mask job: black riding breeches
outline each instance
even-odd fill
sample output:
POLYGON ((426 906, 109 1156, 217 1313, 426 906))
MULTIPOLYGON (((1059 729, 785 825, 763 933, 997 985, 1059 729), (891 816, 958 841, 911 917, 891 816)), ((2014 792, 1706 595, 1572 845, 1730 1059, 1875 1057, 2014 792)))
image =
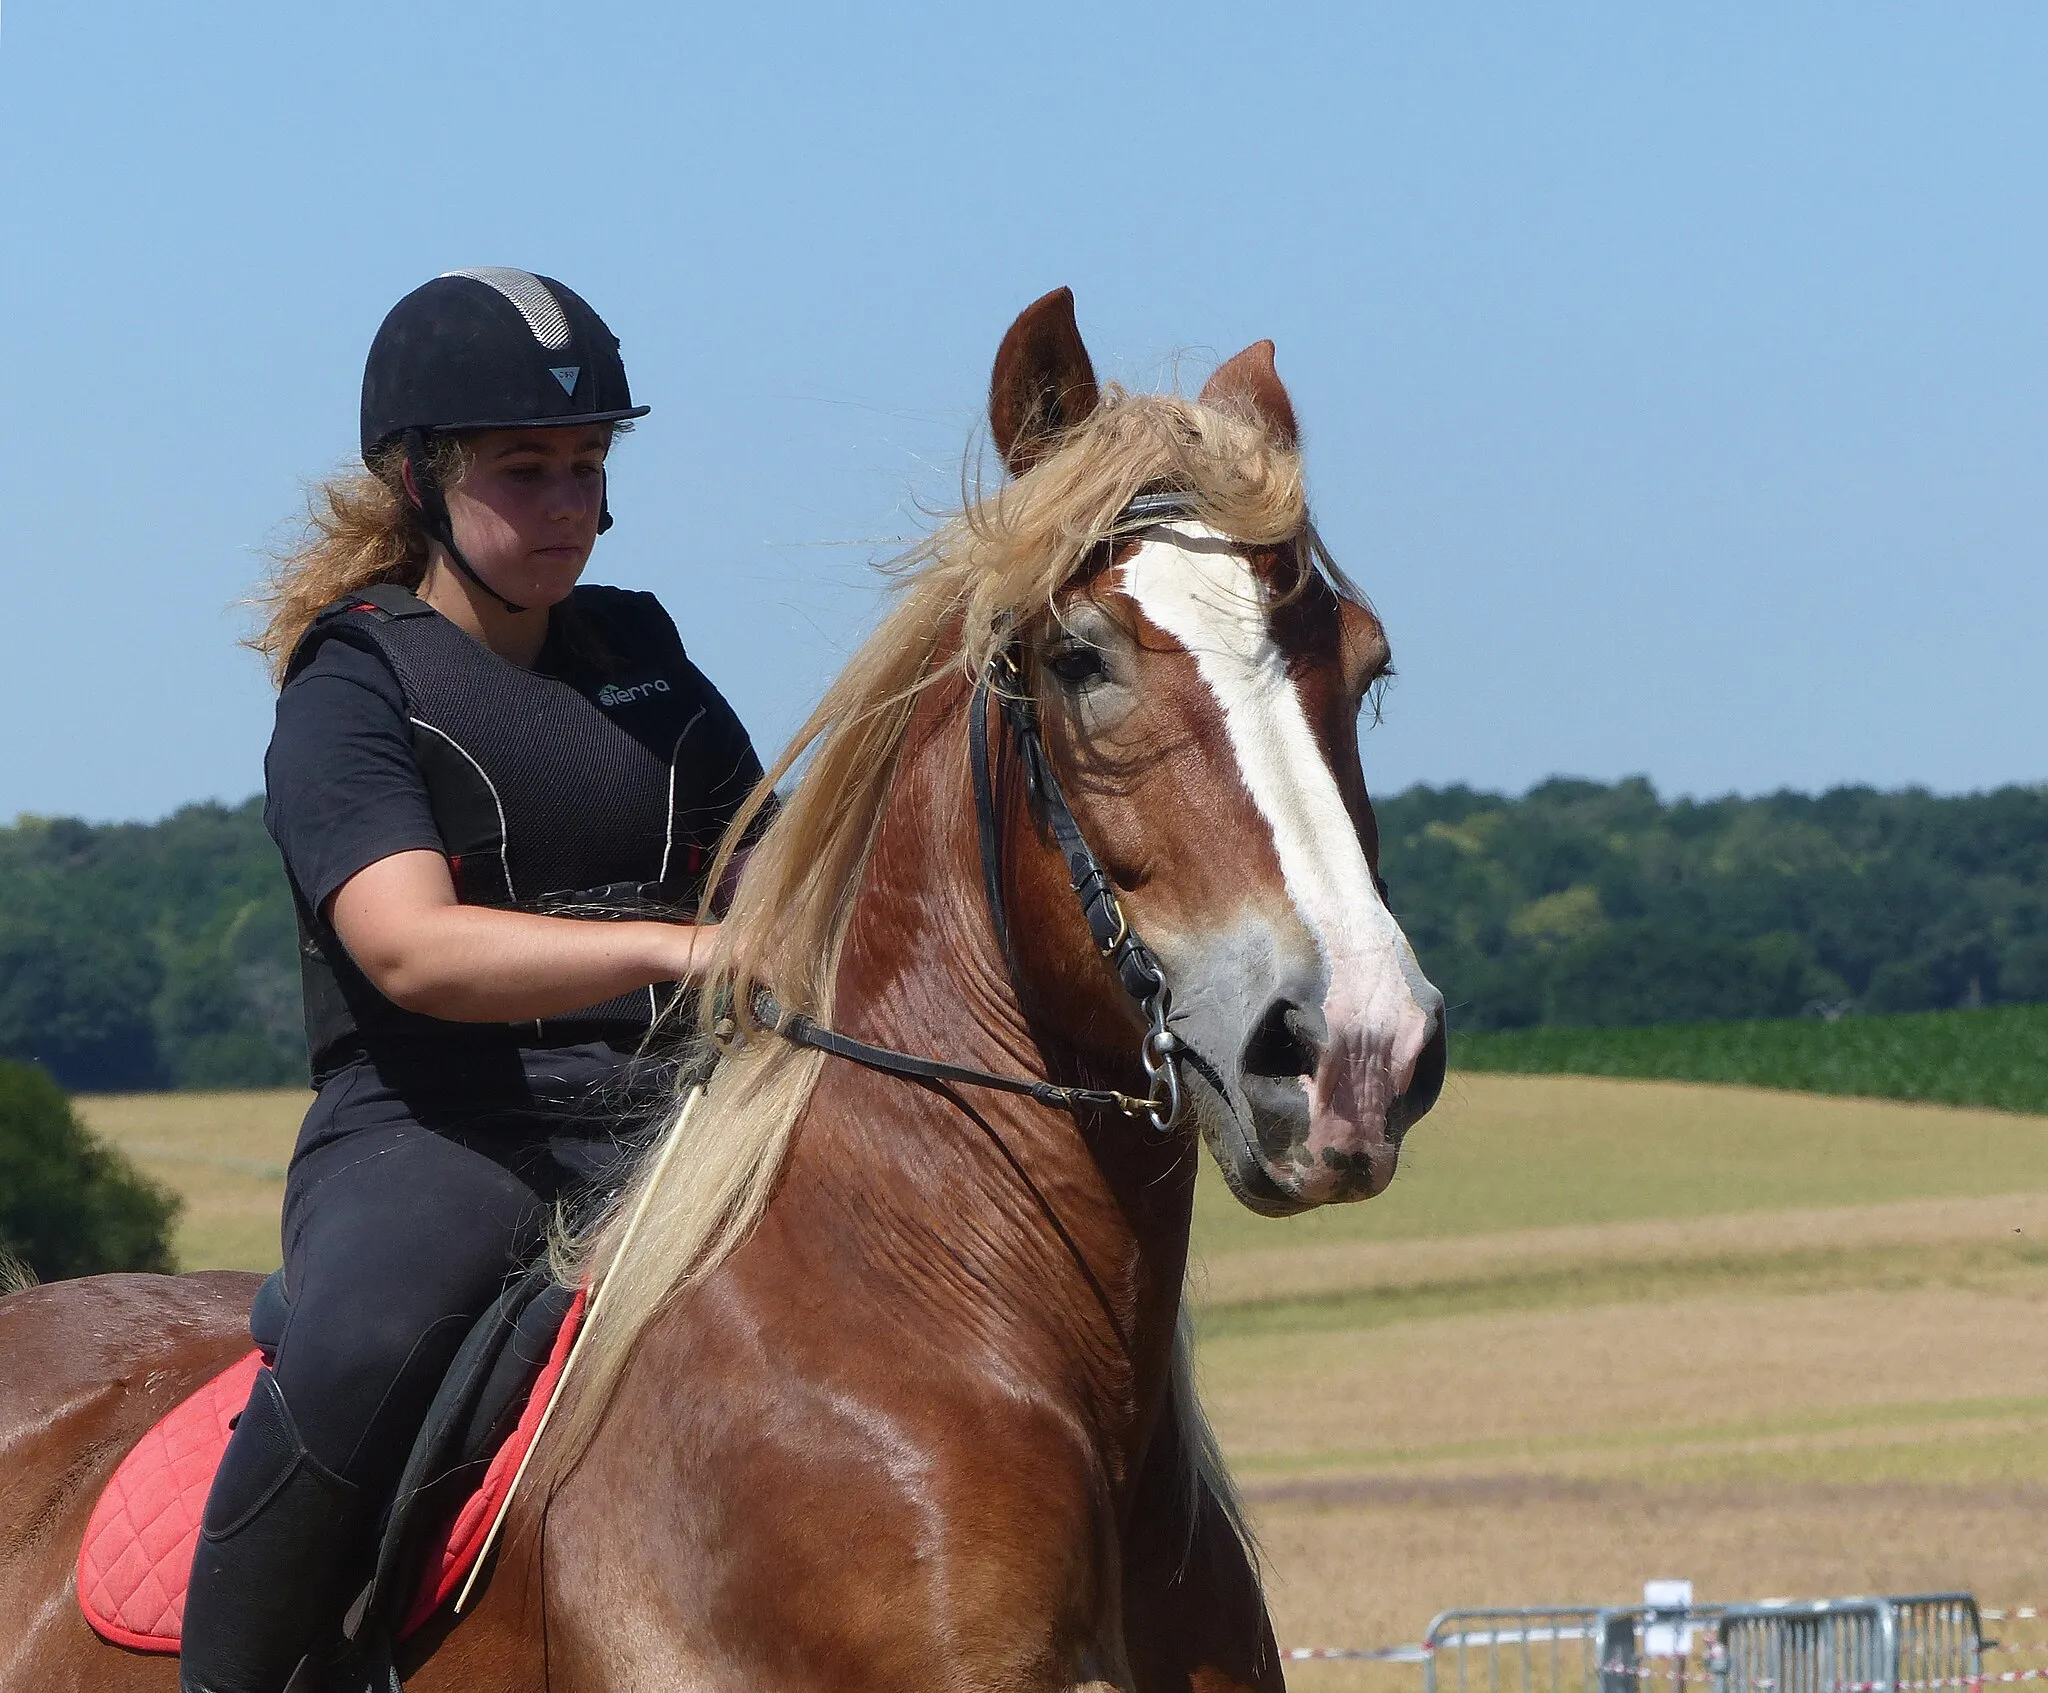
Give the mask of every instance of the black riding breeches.
POLYGON ((394 1485, 445 1369, 472 1324, 498 1296, 511 1272, 541 1251, 556 1204, 603 1185, 620 1163, 617 1121, 593 1100, 619 1079, 627 1061, 607 1045, 523 1052, 483 1088, 465 1088, 449 1066, 424 1083, 388 1064, 356 1063, 329 1079, 309 1111, 287 1179, 282 1245, 290 1316, 277 1345, 274 1369, 286 1403, 311 1454, 345 1479, 377 1494, 394 1485))

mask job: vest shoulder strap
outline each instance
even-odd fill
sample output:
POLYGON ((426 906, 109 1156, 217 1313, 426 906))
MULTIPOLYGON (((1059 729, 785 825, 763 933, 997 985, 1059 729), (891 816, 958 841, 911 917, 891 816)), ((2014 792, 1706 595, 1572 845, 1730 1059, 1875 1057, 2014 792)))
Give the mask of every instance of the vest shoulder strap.
MULTIPOLYGON (((332 601, 317 613, 291 655, 283 680, 286 684, 298 676, 312 661, 324 641, 348 619, 369 619, 375 624, 386 625, 435 615, 434 611, 410 591, 396 584, 376 583, 332 601)), ((382 653, 381 643, 373 641, 366 643, 382 653)))
POLYGON ((322 611, 321 616, 353 610, 370 614, 382 621, 430 616, 435 615, 432 609, 409 590, 396 584, 376 583, 350 596, 346 596, 322 611))
POLYGON ((600 585, 579 585, 565 606, 573 621, 569 640, 600 665, 639 662, 663 663, 683 660, 686 655, 674 624, 654 594, 600 585))

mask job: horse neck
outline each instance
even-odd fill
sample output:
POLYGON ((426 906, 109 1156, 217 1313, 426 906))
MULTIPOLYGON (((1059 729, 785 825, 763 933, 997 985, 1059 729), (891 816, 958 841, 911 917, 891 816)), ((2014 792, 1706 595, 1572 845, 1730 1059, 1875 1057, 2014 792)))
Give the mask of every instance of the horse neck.
MULTIPOLYGON (((962 1086, 948 1095, 830 1059, 802 1124, 798 1165, 835 1190, 840 1227, 859 1237, 848 1261, 893 1284, 909 1279, 923 1319, 941 1322, 1008 1383, 1027 1369, 1095 1432, 1113 1473, 1133 1474, 1165 1399, 1186 1259, 1197 1150, 1184 1136, 1160 1145, 1140 1122, 1111 1112, 1084 1118, 996 1091, 962 1086)), ((1074 1082, 1074 1043, 1025 1013, 985 905, 966 759, 966 688, 933 688, 914 717, 842 952, 833 1021, 846 1034, 881 1045, 1011 1076, 1074 1082)), ((1122 1027, 1120 992, 1094 953, 1076 907, 1054 913, 1012 912, 1012 923, 1062 921, 1102 980, 1110 1018, 1080 1007, 1080 1022, 1122 1027)), ((1031 827, 1019 801, 1003 821, 1013 831, 1031 827)), ((1018 851, 1053 850, 1021 839, 1018 851)))

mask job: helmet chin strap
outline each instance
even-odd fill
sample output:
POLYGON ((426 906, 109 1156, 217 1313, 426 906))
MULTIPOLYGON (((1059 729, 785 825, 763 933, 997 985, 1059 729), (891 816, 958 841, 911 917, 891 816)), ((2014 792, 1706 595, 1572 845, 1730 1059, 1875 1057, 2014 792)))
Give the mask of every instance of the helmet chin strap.
POLYGON ((510 613, 521 613, 531 609, 511 601, 486 582, 471 565, 455 542, 444 492, 432 467, 426 431, 418 428, 405 430, 404 440, 407 466, 410 472, 423 526, 431 538, 441 545, 460 572, 475 586, 510 613))

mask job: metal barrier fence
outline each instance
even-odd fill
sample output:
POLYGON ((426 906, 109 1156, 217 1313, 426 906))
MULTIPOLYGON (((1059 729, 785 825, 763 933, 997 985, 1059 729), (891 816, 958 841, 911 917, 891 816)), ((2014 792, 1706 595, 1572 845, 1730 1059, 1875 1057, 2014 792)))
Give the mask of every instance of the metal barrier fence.
POLYGON ((1982 1617, 1974 1596, 1954 1593, 1915 1596, 1893 1600, 1899 1615, 1899 1653, 1896 1664, 1896 1686, 1916 1690, 1944 1685, 1973 1684, 1984 1680, 1982 1656, 1986 1646, 1982 1617))
POLYGON ((1725 1608, 1718 1637, 1725 1663, 1723 1685, 1732 1693, 1753 1688, 1763 1693, 1897 1693, 1901 1690, 1975 1686, 1982 1679, 1982 1635, 1976 1603, 1968 1594, 1937 1594, 1793 1604, 1750 1605, 1725 1608))
POLYGON ((1641 1682, 1666 1679, 1681 1693, 1688 1680, 1707 1683, 1700 1693, 1928 1693, 1935 1689, 1977 1689, 1983 1684, 1981 1619, 1974 1598, 1963 1592, 1760 1604, 1455 1610, 1438 1614, 1421 1644, 1425 1693, 1644 1693, 1641 1682))
POLYGON ((1444 1612, 1433 1619, 1422 1643, 1425 1693, 1593 1693, 1598 1681, 1606 1611, 1599 1607, 1544 1607, 1516 1609, 1469 1609, 1444 1612))

